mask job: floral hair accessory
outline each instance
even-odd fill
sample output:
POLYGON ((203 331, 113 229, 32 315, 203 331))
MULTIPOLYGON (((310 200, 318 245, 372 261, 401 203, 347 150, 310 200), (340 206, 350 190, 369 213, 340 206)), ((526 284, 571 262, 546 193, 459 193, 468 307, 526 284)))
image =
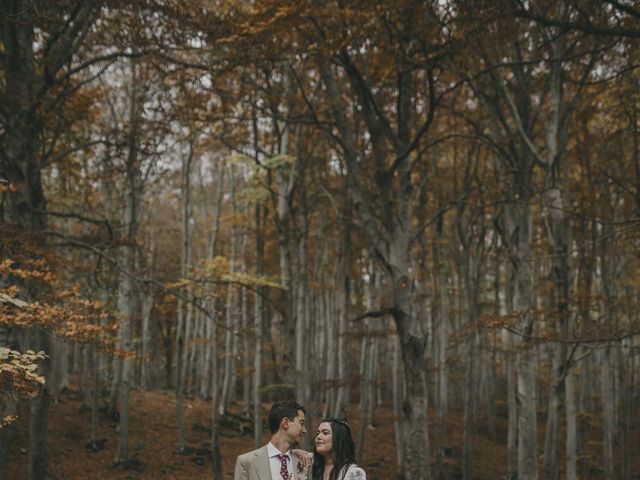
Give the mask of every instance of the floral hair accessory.
POLYGON ((327 421, 337 423, 343 425, 349 432, 351 431, 351 427, 350 426, 347 422, 346 419, 334 418, 330 418, 328 419, 324 419, 327 421))
POLYGON ((347 422, 346 420, 340 419, 336 419, 335 421, 343 425, 349 429, 350 431, 350 426, 347 422))

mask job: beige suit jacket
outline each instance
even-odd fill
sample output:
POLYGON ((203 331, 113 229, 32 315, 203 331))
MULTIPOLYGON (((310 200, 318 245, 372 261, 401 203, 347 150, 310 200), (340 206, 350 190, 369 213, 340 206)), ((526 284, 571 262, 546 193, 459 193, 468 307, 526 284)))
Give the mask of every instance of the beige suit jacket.
MULTIPOLYGON (((238 456, 235 469, 234 480, 283 480, 281 479, 272 479, 267 447, 266 445, 258 449, 238 456)), ((299 466, 300 460, 292 451, 292 468, 293 480, 306 480, 309 472, 307 467, 301 472, 299 466)))

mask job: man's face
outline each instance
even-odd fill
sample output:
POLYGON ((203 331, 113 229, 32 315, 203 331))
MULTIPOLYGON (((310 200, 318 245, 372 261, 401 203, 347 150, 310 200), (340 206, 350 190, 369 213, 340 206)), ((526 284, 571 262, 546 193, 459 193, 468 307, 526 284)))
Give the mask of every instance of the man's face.
POLYGON ((304 412, 298 409, 298 414, 293 420, 286 418, 284 420, 285 429, 290 438, 291 443, 295 445, 299 444, 306 433, 305 418, 304 412))

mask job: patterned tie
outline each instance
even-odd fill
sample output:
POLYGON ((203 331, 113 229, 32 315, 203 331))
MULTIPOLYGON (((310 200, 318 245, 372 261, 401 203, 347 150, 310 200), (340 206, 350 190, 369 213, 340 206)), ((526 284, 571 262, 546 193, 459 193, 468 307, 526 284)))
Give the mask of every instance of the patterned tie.
POLYGON ((278 457, 281 463, 281 466, 280 473, 283 479, 284 480, 289 480, 289 474, 287 466, 287 455, 281 454, 279 454, 278 457))

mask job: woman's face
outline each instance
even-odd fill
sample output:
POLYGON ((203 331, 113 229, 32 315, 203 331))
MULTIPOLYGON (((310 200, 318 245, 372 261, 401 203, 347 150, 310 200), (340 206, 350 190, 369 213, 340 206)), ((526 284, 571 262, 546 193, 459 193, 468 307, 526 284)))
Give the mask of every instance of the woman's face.
POLYGON ((333 443, 332 437, 333 437, 331 424, 328 422, 324 422, 319 425, 315 438, 315 447, 318 454, 323 455, 329 455, 332 449, 333 443))

